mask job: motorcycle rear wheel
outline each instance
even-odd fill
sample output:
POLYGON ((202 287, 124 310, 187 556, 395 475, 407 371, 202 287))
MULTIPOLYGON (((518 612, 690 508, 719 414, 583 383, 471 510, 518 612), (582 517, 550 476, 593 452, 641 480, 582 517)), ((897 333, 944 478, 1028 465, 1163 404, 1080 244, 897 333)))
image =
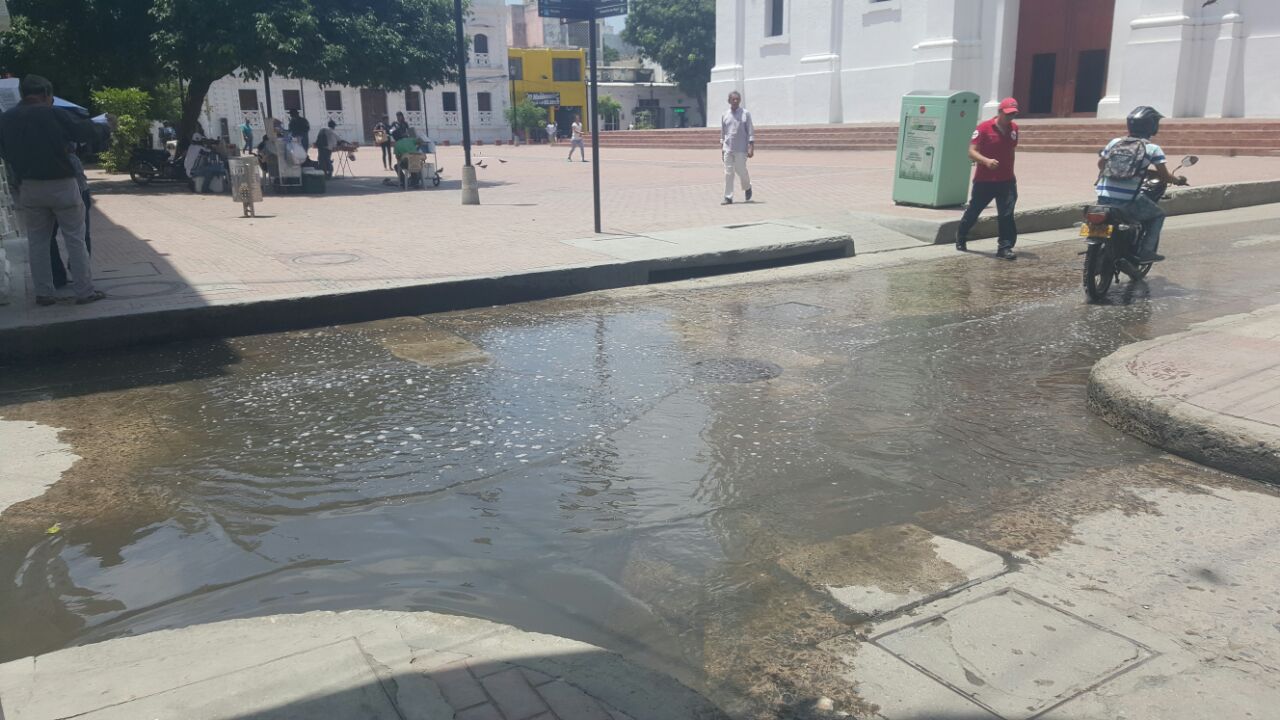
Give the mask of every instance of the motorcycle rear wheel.
POLYGON ((139 161, 136 165, 132 166, 129 171, 131 180, 139 185, 149 185, 153 179, 159 175, 158 169, 151 163, 147 161, 139 161))
POLYGON ((1115 276, 1114 259, 1111 249, 1106 244, 1089 245, 1086 254, 1084 264, 1083 283, 1087 297, 1094 302, 1098 302, 1104 299, 1110 287, 1115 276))

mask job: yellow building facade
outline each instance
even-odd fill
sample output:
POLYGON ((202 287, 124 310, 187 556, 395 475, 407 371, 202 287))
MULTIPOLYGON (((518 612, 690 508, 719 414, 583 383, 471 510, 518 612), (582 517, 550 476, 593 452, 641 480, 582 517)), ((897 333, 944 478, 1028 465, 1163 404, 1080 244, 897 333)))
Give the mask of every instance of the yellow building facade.
POLYGON ((516 104, 528 99, 548 110, 548 117, 555 121, 559 136, 567 137, 575 114, 580 116, 585 131, 590 129, 587 96, 587 74, 586 51, 581 49, 521 48, 508 48, 508 58, 513 98, 516 104))

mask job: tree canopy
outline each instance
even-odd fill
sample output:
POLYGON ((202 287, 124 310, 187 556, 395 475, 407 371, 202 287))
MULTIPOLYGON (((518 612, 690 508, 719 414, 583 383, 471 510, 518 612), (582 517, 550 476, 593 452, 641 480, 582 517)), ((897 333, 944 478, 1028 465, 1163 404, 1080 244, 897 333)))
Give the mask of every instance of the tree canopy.
POLYGON ((715 0, 632 0, 622 35, 624 41, 636 47, 643 57, 657 62, 672 78, 681 90, 695 98, 702 115, 706 117, 706 88, 714 62, 715 50, 715 0))
POLYGON ((418 85, 426 87, 457 78, 451 0, 142 0, 10 0, 13 28, 0 38, 0 67, 19 76, 33 72, 48 76, 63 96, 87 104, 93 89, 109 86, 155 87, 167 77, 186 81, 179 132, 184 143, 189 138, 212 82, 238 70, 253 78, 267 71, 322 82, 392 90, 418 85))

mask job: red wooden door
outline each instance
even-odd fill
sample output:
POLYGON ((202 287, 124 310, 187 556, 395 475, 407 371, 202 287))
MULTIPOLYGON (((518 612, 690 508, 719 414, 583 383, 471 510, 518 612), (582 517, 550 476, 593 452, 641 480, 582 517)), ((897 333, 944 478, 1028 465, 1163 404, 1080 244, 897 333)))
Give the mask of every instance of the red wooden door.
POLYGON ((1097 103, 1105 93, 1106 72, 1110 49, 1115 0, 1021 0, 1015 66, 1014 92, 1025 116, 1058 117, 1095 115, 1097 103))

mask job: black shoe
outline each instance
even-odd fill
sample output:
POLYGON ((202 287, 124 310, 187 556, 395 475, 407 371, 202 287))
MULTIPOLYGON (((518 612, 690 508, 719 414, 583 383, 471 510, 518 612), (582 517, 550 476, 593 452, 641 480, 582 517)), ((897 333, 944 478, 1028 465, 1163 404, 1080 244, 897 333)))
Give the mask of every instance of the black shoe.
POLYGON ((752 199, 752 188, 747 188, 745 191, 745 200, 749 203, 752 199))
POLYGON ((955 242, 955 250, 963 252, 967 252, 967 240, 957 239, 955 242))
POLYGON ((1016 255, 1012 249, 1006 249, 999 249, 996 254, 997 258, 1008 260, 1016 260, 1016 255))
POLYGON ((1166 257, 1157 253, 1151 253, 1153 254, 1140 256, 1137 261, 1142 264, 1146 264, 1158 262, 1164 260, 1166 257))
POLYGON ((729 205, 733 204, 733 199, 728 197, 722 199, 721 205, 729 205))

